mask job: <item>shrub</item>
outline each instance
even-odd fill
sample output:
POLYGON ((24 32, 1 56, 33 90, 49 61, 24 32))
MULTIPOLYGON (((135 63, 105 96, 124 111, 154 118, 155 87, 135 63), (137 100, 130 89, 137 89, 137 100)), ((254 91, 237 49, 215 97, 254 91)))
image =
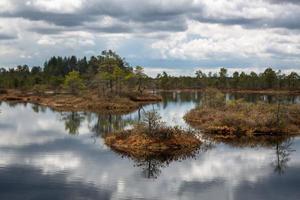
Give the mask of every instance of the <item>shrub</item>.
POLYGON ((84 89, 85 86, 84 85, 83 81, 80 77, 79 72, 75 71, 71 71, 68 75, 66 75, 64 83, 64 87, 69 90, 72 94, 78 94, 80 90, 84 89))
POLYGON ((146 128, 146 133, 149 135, 153 136, 157 130, 158 130, 162 123, 161 121, 161 117, 158 113, 157 111, 148 111, 143 115, 142 122, 146 128))

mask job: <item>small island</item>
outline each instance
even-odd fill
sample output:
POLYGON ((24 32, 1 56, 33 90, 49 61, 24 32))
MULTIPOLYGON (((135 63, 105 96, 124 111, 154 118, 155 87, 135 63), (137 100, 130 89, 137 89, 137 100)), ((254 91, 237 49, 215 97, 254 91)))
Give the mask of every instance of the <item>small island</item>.
POLYGON ((78 94, 74 94, 67 91, 55 91, 38 92, 30 91, 24 92, 17 90, 4 90, 0 95, 0 101, 4 101, 26 103, 30 103, 49 107, 57 111, 65 111, 76 112, 82 111, 99 112, 122 113, 126 113, 131 112, 137 109, 142 105, 151 102, 156 102, 161 101, 162 98, 160 96, 151 94, 146 92, 140 94, 136 93, 124 93, 120 95, 104 96, 98 95, 96 91, 83 90, 78 94))
POLYGON ((115 151, 128 156, 132 157, 136 159, 141 159, 147 157, 155 157, 159 158, 162 157, 166 158, 179 159, 184 156, 194 154, 198 150, 202 143, 197 136, 193 131, 186 130, 176 127, 168 127, 163 124, 160 120, 160 118, 156 111, 151 112, 147 112, 144 114, 143 121, 135 125, 132 129, 115 132, 107 134, 104 138, 107 145, 115 151))
POLYGON ((279 96, 277 103, 270 104, 261 102, 252 103, 241 100, 227 101, 224 100, 224 95, 219 91, 215 89, 208 89, 205 93, 205 95, 201 105, 187 113, 184 118, 192 126, 200 129, 205 133, 209 134, 215 138, 221 138, 225 139, 232 138, 262 136, 292 136, 300 133, 300 106, 296 104, 291 105, 282 103, 279 96))

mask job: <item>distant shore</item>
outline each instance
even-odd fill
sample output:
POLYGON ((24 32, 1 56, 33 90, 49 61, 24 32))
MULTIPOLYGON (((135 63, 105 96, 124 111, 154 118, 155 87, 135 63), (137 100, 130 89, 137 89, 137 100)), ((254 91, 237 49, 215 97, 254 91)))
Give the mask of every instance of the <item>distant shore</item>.
MULTIPOLYGON (((255 94, 271 94, 269 95, 276 94, 283 94, 296 95, 300 95, 300 90, 287 90, 281 89, 277 90, 271 89, 263 89, 259 90, 253 89, 254 90, 246 89, 219 89, 224 93, 236 93, 255 94)), ((154 90, 156 92, 195 92, 195 91, 199 92, 203 92, 206 90, 203 88, 187 88, 183 89, 162 89, 154 90)), ((153 92, 153 90, 147 90, 150 92, 153 92)))

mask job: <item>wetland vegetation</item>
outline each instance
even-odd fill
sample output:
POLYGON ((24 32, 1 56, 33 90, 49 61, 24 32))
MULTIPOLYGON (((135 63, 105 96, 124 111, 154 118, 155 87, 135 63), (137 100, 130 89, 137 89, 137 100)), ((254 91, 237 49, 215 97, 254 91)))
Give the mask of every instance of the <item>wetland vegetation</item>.
POLYGON ((283 104, 279 95, 277 103, 255 102, 257 103, 247 102, 242 99, 225 101, 224 94, 215 89, 207 89, 203 99, 202 104, 188 112, 185 116, 185 120, 193 126, 200 129, 204 132, 220 138, 233 138, 245 136, 250 137, 258 136, 295 135, 300 133, 300 106, 297 104, 283 104))
MULTIPOLYGON (((204 73, 200 70, 196 71, 195 76, 170 76, 165 71, 155 77, 148 77, 141 66, 133 67, 123 58, 113 51, 104 51, 98 56, 93 56, 89 59, 85 58, 79 59, 74 56, 68 57, 52 57, 44 63, 43 67, 36 66, 30 67, 25 65, 7 70, 3 68, 0 72, 0 101, 31 103, 50 107, 58 111, 82 111, 116 113, 128 113, 141 108, 145 104, 164 101, 158 91, 190 91, 197 90, 201 92, 201 103, 185 115, 185 120, 193 126, 199 128, 204 132, 226 138, 231 137, 287 134, 291 135, 299 133, 300 125, 300 110, 299 105, 290 105, 281 100, 281 95, 297 95, 300 90, 300 76, 295 72, 285 74, 280 71, 275 71, 271 68, 265 69, 263 73, 258 74, 254 72, 248 74, 244 72, 235 72, 229 76, 227 69, 223 68, 217 73, 204 73), (275 95, 275 103, 251 102, 240 100, 227 101, 224 94, 229 91, 236 94, 243 93, 259 94, 264 93, 275 95)), ((179 138, 185 136, 185 131, 178 128, 161 126, 154 131, 158 134, 146 134, 145 125, 140 123, 131 130, 125 130, 113 141, 112 136, 107 141, 110 145, 117 144, 122 146, 120 141, 133 140, 143 142, 147 135, 146 145, 150 147, 153 139, 163 140, 161 136, 167 137, 168 134, 179 138), (178 134, 170 134, 177 132, 178 134)))
POLYGON ((198 150, 202 143, 198 137, 197 139, 197 134, 195 131, 187 130, 182 129, 178 127, 168 127, 160 120, 161 118, 156 111, 151 111, 144 113, 142 122, 135 124, 133 128, 129 130, 124 130, 107 134, 104 138, 105 138, 105 143, 115 151, 122 153, 131 157, 139 159, 147 157, 163 157, 167 158, 178 159, 186 155, 191 155, 198 150))

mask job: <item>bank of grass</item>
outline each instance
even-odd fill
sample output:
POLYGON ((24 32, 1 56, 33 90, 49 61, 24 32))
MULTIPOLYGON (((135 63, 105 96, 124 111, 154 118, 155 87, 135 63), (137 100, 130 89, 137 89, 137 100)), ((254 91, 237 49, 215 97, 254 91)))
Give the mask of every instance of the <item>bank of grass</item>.
POLYGON ((226 104, 219 106, 201 106, 192 110, 185 115, 185 120, 193 126, 201 129, 205 132, 216 136, 220 138, 227 139, 234 137, 248 136, 293 135, 300 133, 300 105, 290 105, 272 104, 262 103, 264 102, 250 103, 240 100, 227 102, 226 104))
POLYGON ((118 152, 131 157, 139 159, 153 157, 160 158, 158 157, 177 159, 186 155, 190 155, 198 150, 201 144, 201 142, 194 133, 194 132, 176 127, 169 127, 162 125, 149 130, 149 126, 144 123, 139 123, 129 130, 125 130, 108 134, 105 137, 105 142, 109 147, 118 152))
MULTIPOLYGON (((55 110, 62 111, 82 111, 101 112, 124 113, 133 111, 139 107, 142 101, 135 101, 130 98, 126 95, 102 96, 98 96, 97 92, 91 91, 84 91, 79 94, 75 95, 69 93, 63 92, 56 93, 54 92, 45 92, 41 93, 31 92, 22 92, 15 90, 8 90, 1 93, 0 96, 0 101, 11 101, 23 103, 32 103, 44 106, 47 106, 55 110)), ((150 95, 151 101, 160 101, 160 97, 156 97, 156 98, 152 95, 150 95)), ((146 100, 147 98, 148 94, 144 94, 146 100)))

